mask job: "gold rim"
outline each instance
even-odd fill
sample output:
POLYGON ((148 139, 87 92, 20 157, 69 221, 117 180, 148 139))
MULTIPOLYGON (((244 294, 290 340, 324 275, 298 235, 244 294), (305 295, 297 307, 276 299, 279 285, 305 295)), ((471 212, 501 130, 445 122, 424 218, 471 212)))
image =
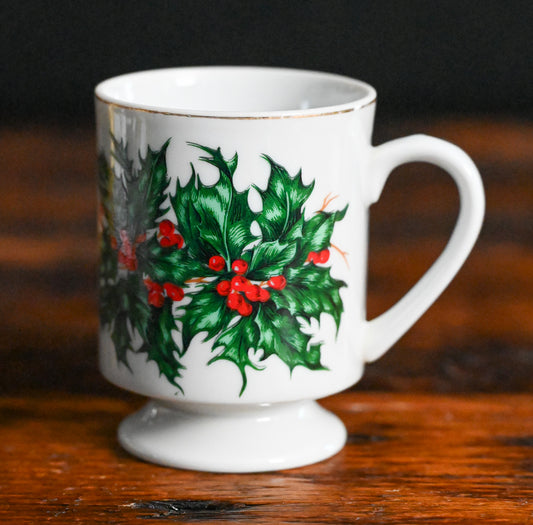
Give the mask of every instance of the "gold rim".
POLYGON ((95 94, 95 99, 107 105, 112 109, 113 107, 135 111, 172 116, 194 118, 218 119, 227 120, 271 120, 297 118, 305 118, 329 116, 353 112, 357 109, 362 109, 376 103, 376 98, 361 106, 354 108, 350 108, 342 110, 329 112, 312 114, 292 115, 262 116, 226 116, 204 115, 200 115, 181 113, 168 112, 135 107, 108 101, 95 94))

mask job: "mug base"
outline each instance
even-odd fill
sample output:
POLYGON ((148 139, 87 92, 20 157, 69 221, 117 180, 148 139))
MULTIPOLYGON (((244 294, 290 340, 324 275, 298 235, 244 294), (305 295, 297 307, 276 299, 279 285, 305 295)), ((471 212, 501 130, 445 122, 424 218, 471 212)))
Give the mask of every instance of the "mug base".
POLYGON ((268 405, 245 406, 188 405, 184 408, 165 402, 152 400, 137 412, 127 417, 119 426, 118 437, 120 444, 130 453, 145 460, 162 465, 200 471, 238 473, 272 471, 303 466, 326 459, 340 451, 346 442, 347 432, 341 420, 314 401, 309 400, 268 405))

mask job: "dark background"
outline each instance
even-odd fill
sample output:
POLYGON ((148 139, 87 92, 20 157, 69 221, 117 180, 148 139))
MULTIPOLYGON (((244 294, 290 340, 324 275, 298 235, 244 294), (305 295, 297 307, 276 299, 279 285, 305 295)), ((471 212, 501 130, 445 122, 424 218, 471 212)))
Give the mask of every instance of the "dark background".
POLYGON ((129 71, 172 66, 223 64, 272 65, 322 70, 353 76, 373 84, 379 92, 379 114, 385 117, 467 113, 473 114, 504 113, 530 117, 533 113, 533 5, 530 0, 439 1, 285 0, 214 0, 44 1, 18 0, 2 2, 0 9, 0 66, 3 70, 0 86, 0 114, 4 122, 90 120, 93 112, 92 89, 96 83, 108 77, 129 71))

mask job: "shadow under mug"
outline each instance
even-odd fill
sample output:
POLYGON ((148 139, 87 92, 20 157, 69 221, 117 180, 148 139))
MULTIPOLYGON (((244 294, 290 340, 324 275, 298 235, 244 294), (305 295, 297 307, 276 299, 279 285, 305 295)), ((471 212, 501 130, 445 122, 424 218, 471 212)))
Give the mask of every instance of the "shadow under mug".
POLYGON ((99 157, 100 307, 100 365, 103 375, 114 384, 152 398, 146 406, 120 424, 119 441, 128 451, 147 460, 176 467, 223 472, 252 472, 294 467, 322 460, 338 452, 346 441, 346 430, 338 418, 314 401, 347 388, 360 379, 365 363, 379 358, 424 312, 449 283, 467 257, 479 233, 484 211, 484 196, 480 175, 470 158, 455 145, 424 135, 409 136, 373 148, 371 142, 376 96, 374 88, 362 82, 333 74, 285 69, 244 67, 200 67, 157 70, 124 75, 103 82, 96 87, 97 140, 99 157), (440 166, 450 174, 459 188, 460 214, 448 246, 420 280, 392 309, 368 322, 365 313, 368 207, 377 200, 389 174, 397 165, 419 160, 440 166))

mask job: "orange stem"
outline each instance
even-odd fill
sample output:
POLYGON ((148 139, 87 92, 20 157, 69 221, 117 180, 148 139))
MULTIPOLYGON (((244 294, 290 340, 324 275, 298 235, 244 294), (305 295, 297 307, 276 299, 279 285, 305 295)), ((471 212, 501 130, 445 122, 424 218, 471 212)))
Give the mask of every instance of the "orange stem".
POLYGON ((320 212, 324 211, 327 206, 334 200, 340 196, 336 195, 331 196, 331 193, 328 193, 324 199, 322 205, 322 206, 319 211, 320 212))
POLYGON ((209 282, 203 277, 199 277, 197 278, 192 278, 185 281, 184 280, 185 284, 198 283, 209 282))
POLYGON ((348 268, 349 268, 349 265, 347 257, 348 253, 340 249, 340 248, 333 244, 330 244, 330 246, 338 252, 343 258, 348 268))

